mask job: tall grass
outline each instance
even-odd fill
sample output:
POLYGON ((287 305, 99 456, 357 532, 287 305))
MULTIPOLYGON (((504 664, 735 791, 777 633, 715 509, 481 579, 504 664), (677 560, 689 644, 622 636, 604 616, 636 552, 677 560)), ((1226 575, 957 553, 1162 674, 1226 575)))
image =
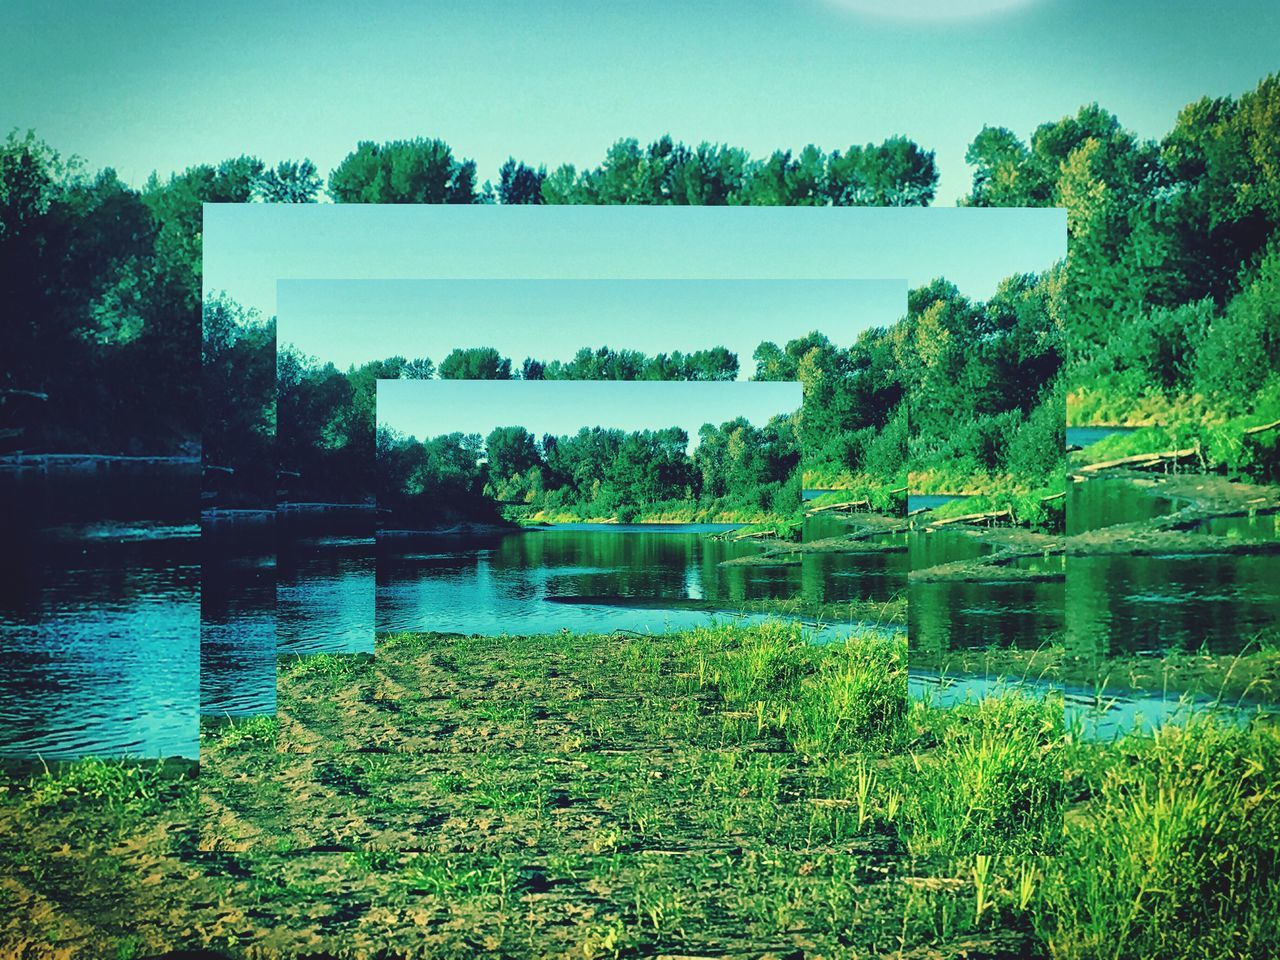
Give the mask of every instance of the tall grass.
POLYGON ((953 857, 975 854, 1051 853, 1060 845, 1065 794, 1064 765, 1066 750, 1063 703, 1059 696, 1033 697, 1011 689, 941 711, 921 703, 913 706, 912 720, 930 734, 923 742, 936 741, 932 747, 910 753, 904 778, 907 790, 898 828, 912 855, 953 857))
POLYGON ((842 642, 821 647, 813 645, 802 626, 793 623, 771 622, 745 631, 723 626, 687 633, 685 654, 700 689, 716 691, 728 709, 754 716, 755 733, 770 731, 784 738, 790 747, 801 753, 818 755, 874 749, 900 738, 906 711, 905 641, 872 633, 855 635, 842 642))
POLYGON ((1183 724, 1166 726, 1151 736, 1132 734, 1112 744, 1085 746, 1081 753, 1089 799, 1066 833, 1061 854, 1048 874, 1037 907, 1036 927, 1056 958, 1180 958, 1275 957, 1280 944, 1280 756, 1280 732, 1273 724, 1257 722, 1243 729, 1207 713, 1191 715, 1183 724))

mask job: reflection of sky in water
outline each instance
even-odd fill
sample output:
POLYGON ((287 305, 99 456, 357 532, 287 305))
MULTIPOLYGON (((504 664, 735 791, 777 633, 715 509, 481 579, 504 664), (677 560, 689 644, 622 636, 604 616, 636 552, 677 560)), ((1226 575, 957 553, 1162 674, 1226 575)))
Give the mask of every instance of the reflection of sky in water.
POLYGON ((661 600, 697 600, 721 604, 728 610, 752 600, 802 598, 819 603, 863 598, 886 599, 905 588, 904 557, 884 554, 856 557, 807 553, 797 564, 720 566, 722 560, 758 554, 758 543, 707 540, 705 533, 723 525, 567 525, 472 543, 470 549, 426 548, 386 540, 378 565, 377 630, 383 631, 419 630, 496 635, 505 633, 598 632, 619 629, 656 632, 708 624, 717 614, 700 611, 664 608, 661 600), (574 597, 643 601, 643 607, 573 602, 574 597))
POLYGON ((118 526, 100 521, 85 527, 87 538, 68 540, 66 527, 51 536, 31 531, 6 546, 21 554, 22 576, 6 584, 0 611, 0 756, 66 758, 93 754, 107 756, 198 756, 200 581, 195 544, 184 525, 125 522, 118 526))
POLYGON ((911 670, 908 684, 910 696, 943 707, 980 699, 991 694, 1013 690, 1040 697, 1055 691, 1064 696, 1064 721, 1069 729, 1077 730, 1082 738, 1089 740, 1107 740, 1131 732, 1149 733, 1167 724, 1184 722, 1192 713, 1210 711, 1231 722, 1243 724, 1260 712, 1271 714, 1280 713, 1280 706, 1249 703, 1221 703, 1205 698, 1187 698, 1161 693, 1105 691, 1098 693, 1082 687, 1066 687, 1043 680, 966 675, 944 677, 934 672, 911 670))

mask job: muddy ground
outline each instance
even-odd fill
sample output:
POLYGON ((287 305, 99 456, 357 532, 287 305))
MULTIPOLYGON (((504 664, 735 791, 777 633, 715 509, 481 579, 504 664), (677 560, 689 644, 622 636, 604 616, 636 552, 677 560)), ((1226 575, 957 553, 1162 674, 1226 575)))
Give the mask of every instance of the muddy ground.
POLYGON ((1280 553, 1280 541, 1272 539, 1245 540, 1195 531, 1206 520, 1280 511, 1280 486, 1238 483, 1218 476, 1196 474, 1158 475, 1113 471, 1092 477, 1122 477, 1155 496, 1186 499, 1192 504, 1172 514, 1138 522, 1117 524, 1066 537, 1045 534, 1019 528, 956 523, 940 528, 994 546, 992 553, 976 559, 943 564, 909 573, 912 581, 958 580, 975 582, 1065 581, 1065 565, 1027 565, 1023 561, 1049 557, 1115 555, 1150 556, 1174 553, 1183 554, 1256 555, 1280 553))
POLYGON ((956 919, 973 914, 972 875, 954 866, 913 862, 880 818, 857 822, 851 784, 834 767, 812 763, 745 715, 665 671, 660 644, 621 637, 467 638, 420 637, 382 648, 378 657, 283 659, 278 719, 205 729, 199 780, 76 786, 10 777, 0 808, 0 956, 30 959, 87 957, 131 960, 198 948, 244 958, 556 957, 843 958, 884 956, 930 958, 1036 957, 1043 951, 1021 924, 992 908, 980 930, 956 919))

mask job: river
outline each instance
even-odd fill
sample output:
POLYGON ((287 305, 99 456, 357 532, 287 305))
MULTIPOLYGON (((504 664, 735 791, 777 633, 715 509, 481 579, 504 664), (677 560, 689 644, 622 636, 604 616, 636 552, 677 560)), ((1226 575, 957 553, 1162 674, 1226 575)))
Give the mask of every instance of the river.
MULTIPOLYGON (((1257 638, 1275 637, 1280 629, 1280 553, 1245 554, 1184 551, 1152 556, 1103 555, 1067 557, 1067 641, 1075 654, 1086 656, 1207 650, 1219 654, 1236 654, 1257 638)), ((1164 516, 1187 506, 1189 501, 1158 496, 1144 481, 1108 476, 1070 485, 1067 504, 1068 532, 1075 533, 1164 516)), ((1191 531, 1221 536, 1240 541, 1277 539, 1277 514, 1215 518, 1199 524, 1191 531)))
MULTIPOLYGON (((509 633, 633 631, 655 632, 705 624, 738 612, 755 601, 778 600, 816 604, 868 599, 882 603, 903 592, 906 575, 906 554, 888 552, 864 554, 800 553, 797 561, 772 565, 723 565, 723 561, 755 555, 761 549, 754 542, 713 539, 708 535, 733 529, 732 525, 684 524, 564 524, 486 537, 441 536, 380 539, 378 560, 377 619, 378 631, 426 630, 494 635, 509 633), (690 600, 712 609, 688 609, 690 600)), ((825 537, 840 529, 839 521, 815 520, 809 525, 808 538, 825 537)))
POLYGON ((1 523, 5 545, 0 584, 0 756, 56 759, 90 755, 197 757, 200 686, 200 604, 199 469, 197 464, 82 458, 75 461, 0 470, 0 497, 7 506, 1 523))

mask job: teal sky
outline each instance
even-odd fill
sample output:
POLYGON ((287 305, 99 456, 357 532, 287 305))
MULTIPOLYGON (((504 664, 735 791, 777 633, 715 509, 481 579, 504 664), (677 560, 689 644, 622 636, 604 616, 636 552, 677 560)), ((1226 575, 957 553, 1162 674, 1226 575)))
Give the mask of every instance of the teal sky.
POLYGON ((761 427, 777 414, 796 412, 803 402, 799 383, 578 382, 452 381, 380 380, 377 386, 377 424, 424 439, 453 432, 487 435, 494 427, 520 425, 539 438, 545 434, 566 435, 585 427, 604 427, 630 431, 681 426, 689 434, 691 447, 696 446, 698 429, 705 423, 719 424, 740 416, 761 427))
POLYGON ((277 339, 339 368, 396 355, 431 358, 438 364, 454 347, 493 346, 517 365, 525 358, 569 360, 580 347, 640 350, 650 355, 723 346, 737 354, 743 379, 753 371, 752 354, 761 341, 785 342, 817 329, 844 346, 869 326, 888 326, 906 313, 906 282, 887 280, 746 281, 642 280, 433 280, 333 281, 281 281, 277 288, 277 339))
POLYGON ((1066 222, 1064 209, 779 208, 414 206, 214 204, 205 207, 203 243, 205 292, 225 292, 241 303, 274 315, 278 279, 789 279, 851 279, 904 278, 912 287, 944 275, 970 296, 985 298, 1010 273, 1042 271, 1066 254, 1066 222))
POLYGON ((963 150, 985 123, 1006 126, 1025 136, 1037 125, 1097 100, 1142 136, 1159 136, 1170 127, 1180 106, 1203 95, 1239 94, 1280 66, 1280 5, 1271 0, 899 0, 654 0, 641 4, 588 0, 435 2, 318 0, 306 5, 240 0, 196 4, 133 0, 9 0, 4 4, 5 56, 0 59, 0 127, 36 130, 60 150, 118 170, 129 181, 247 152, 274 161, 309 155, 325 174, 362 139, 439 136, 479 164, 480 177, 492 179, 508 154, 532 163, 594 165, 617 138, 707 140, 742 145, 757 154, 814 143, 830 150, 902 133, 937 151, 943 177, 937 202, 949 204, 969 186, 963 150))

